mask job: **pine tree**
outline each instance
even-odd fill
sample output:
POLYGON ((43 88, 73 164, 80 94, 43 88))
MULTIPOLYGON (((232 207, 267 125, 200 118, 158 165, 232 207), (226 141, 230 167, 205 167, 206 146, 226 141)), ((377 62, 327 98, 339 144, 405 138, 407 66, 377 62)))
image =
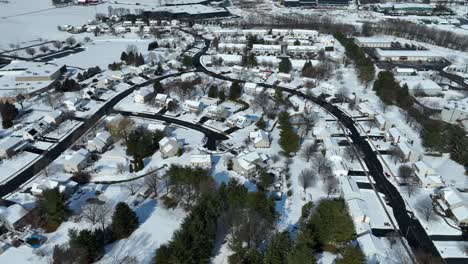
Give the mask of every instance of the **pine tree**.
POLYGON ((223 102, 227 99, 226 98, 225 91, 224 90, 220 90, 219 92, 218 90, 218 97, 222 103, 223 102))
POLYGON ((277 264, 286 263, 286 262, 288 258, 288 254, 291 249, 291 241, 287 232, 282 232, 284 233, 276 234, 276 235, 272 240, 269 245, 266 251, 263 264, 277 264))
POLYGON ((13 126, 13 121, 16 117, 18 114, 18 110, 14 105, 9 102, 4 102, 6 103, 0 103, 0 111, 2 118, 2 125, 4 129, 9 128, 13 126))
POLYGON ((40 201, 40 208, 43 215, 45 216, 47 224, 49 229, 54 229, 60 225, 67 217, 69 212, 66 202, 64 194, 59 191, 57 187, 53 189, 48 189, 43 191, 41 200, 40 201))
POLYGON ((279 64, 279 72, 285 73, 289 73, 292 69, 292 64, 289 58, 282 58, 280 63, 279 64))
POLYGON ((260 119, 256 122, 256 126, 260 129, 265 129, 266 127, 266 123, 264 119, 262 118, 264 117, 260 117, 260 119))
POLYGON ((351 246, 347 246, 344 250, 342 254, 341 253, 342 257, 337 259, 335 262, 337 264, 363 264, 367 263, 365 255, 359 247, 351 246))
POLYGON ((209 89, 208 93, 208 97, 213 98, 217 98, 218 96, 218 89, 217 85, 212 85, 209 89))
POLYGON ((238 99, 241 95, 241 88, 238 82, 233 82, 230 88, 229 94, 229 98, 230 100, 234 100, 238 99))
POLYGON ((121 54, 120 59, 121 61, 125 61, 126 63, 128 56, 127 54, 124 50, 121 54))
POLYGON ((154 82, 153 86, 153 90, 155 94, 162 93, 164 93, 164 89, 160 81, 159 82, 158 80, 154 82))
POLYGON ((112 217, 112 221, 111 228, 114 239, 120 239, 125 238, 131 235, 133 231, 137 228, 139 224, 138 222, 138 218, 134 211, 124 202, 119 202, 116 206, 114 213, 112 217))

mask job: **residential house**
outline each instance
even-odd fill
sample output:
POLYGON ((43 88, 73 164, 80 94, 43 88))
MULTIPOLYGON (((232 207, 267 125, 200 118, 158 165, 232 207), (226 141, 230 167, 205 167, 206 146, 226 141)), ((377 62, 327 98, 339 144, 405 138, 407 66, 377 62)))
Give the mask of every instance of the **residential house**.
POLYGON ((60 110, 56 110, 50 113, 45 115, 43 119, 46 122, 51 125, 55 125, 55 126, 59 124, 62 120, 63 116, 63 112, 60 110))
POLYGON ((27 146, 28 142, 23 140, 23 139, 16 137, 8 137, 8 138, 0 142, 0 158, 4 159, 9 158, 10 158, 17 153, 21 151, 27 146))
POLYGON ((164 158, 176 156, 179 152, 179 151, 182 147, 175 137, 165 137, 159 141, 159 149, 161 153, 164 158))
POLYGON ((402 155, 403 162, 415 162, 419 160, 420 158, 420 154, 414 150, 414 148, 410 146, 407 142, 398 142, 397 145, 397 147, 402 155))
POLYGON ((102 131, 102 132, 97 133, 95 138, 89 141, 88 140, 87 149, 91 152, 97 152, 102 153, 112 142, 112 137, 110 133, 106 131, 102 131))
POLYGON ((183 105, 182 107, 184 111, 189 112, 195 113, 199 113, 203 110, 204 106, 203 102, 191 100, 186 100, 183 105))
POLYGON ((141 88, 141 89, 134 92, 134 102, 137 103, 143 104, 149 101, 153 94, 153 92, 151 89, 147 88, 141 88))
POLYGON ((206 112, 206 116, 211 118, 219 120, 220 119, 224 119, 228 116, 229 112, 225 109, 225 107, 218 105, 210 105, 209 107, 208 105, 206 112))
POLYGON ((280 81, 285 82, 289 82, 293 79, 292 78, 291 74, 283 73, 281 73, 281 72, 277 74, 277 77, 280 81))
POLYGON ((167 105, 169 97, 167 94, 158 93, 155 98, 155 105, 158 107, 167 107, 167 105))
POLYGON ((60 193, 64 193, 67 197, 71 194, 77 189, 78 185, 76 182, 70 180, 62 181, 47 179, 43 179, 42 181, 36 182, 33 183, 31 189, 31 193, 36 196, 40 196, 44 193, 43 192, 49 189, 53 189, 56 188, 58 189, 60 193))
POLYGON ((451 214, 459 226, 464 227, 468 227, 468 199, 467 195, 460 192, 454 187, 450 186, 442 189, 439 195, 439 199, 437 199, 438 205, 445 211, 451 214))
POLYGON ((34 141, 38 138, 40 137, 48 131, 50 127, 48 124, 42 121, 38 121, 40 122, 34 124, 28 128, 23 132, 23 139, 26 140, 34 141))
POLYGON ((15 231, 21 221, 28 213, 28 212, 22 205, 18 204, 14 204, 7 207, 4 207, 0 208, 0 226, 4 227, 8 230, 13 232, 14 231, 15 231))
POLYGON ((197 74, 193 72, 187 72, 189 73, 185 73, 180 76, 180 79, 183 81, 192 81, 196 79, 197 78, 197 74))
POLYGON ((386 118, 382 115, 379 114, 374 117, 374 120, 380 131, 385 131, 391 128, 392 127, 392 123, 386 120, 386 118))
POLYGON ((161 131, 162 132, 167 134, 169 131, 169 126, 166 125, 161 123, 149 123, 146 127, 147 130, 151 132, 161 131))
POLYGON ((72 111, 76 111, 80 109, 81 105, 81 101, 79 98, 75 97, 71 97, 71 98, 64 100, 62 104, 66 110, 72 111))
POLYGON ((82 170, 88 165, 88 161, 90 156, 90 153, 85 149, 81 149, 72 154, 69 158, 64 161, 64 168, 65 172, 72 173, 78 172, 82 170))
POLYGON ((192 167, 200 168, 208 170, 211 170, 212 166, 212 162, 211 155, 209 154, 192 154, 190 158, 190 163, 192 167))
POLYGON ((467 131, 468 129, 468 98, 464 98, 464 99, 457 101, 449 101, 442 109, 441 115, 441 119, 446 122, 463 126, 467 131))
MULTIPOLYGON (((246 82, 243 87, 244 93, 254 96, 255 95, 258 93, 257 88, 257 84, 255 83, 250 82, 246 82)), ((261 90, 263 90, 262 88, 261 90)))
POLYGON ((256 148, 269 148, 271 144, 270 139, 269 133, 264 131, 265 130, 259 130, 251 132, 250 133, 249 138, 256 148))
POLYGON ((243 114, 238 114, 228 118, 226 122, 229 127, 235 127, 244 128, 252 124, 255 121, 250 116, 243 114))
POLYGON ((435 172, 428 164, 423 161, 418 161, 414 163, 413 162, 412 166, 421 186, 421 187, 426 188, 439 188, 443 186, 444 185, 440 175, 436 173, 435 172))
POLYGON ((265 168, 268 158, 265 154, 254 152, 243 152, 238 155, 233 161, 233 170, 238 173, 242 175, 247 177, 254 176, 258 168, 265 168))

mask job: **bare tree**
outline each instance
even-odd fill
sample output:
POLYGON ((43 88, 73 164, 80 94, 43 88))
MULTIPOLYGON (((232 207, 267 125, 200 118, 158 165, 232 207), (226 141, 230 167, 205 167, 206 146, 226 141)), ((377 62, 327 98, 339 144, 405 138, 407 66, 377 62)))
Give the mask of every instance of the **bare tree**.
POLYGON ((97 213, 97 220, 100 225, 101 225, 101 229, 103 229, 104 230, 110 214, 111 214, 112 210, 112 208, 110 204, 106 203, 100 205, 100 209, 97 213))
POLYGON ((327 197, 331 196, 329 195, 337 192, 338 183, 338 179, 337 181, 336 177, 330 176, 332 177, 327 177, 327 179, 325 183, 325 189, 327 193, 327 197))
POLYGON ((46 103, 51 107, 54 109, 55 109, 62 103, 64 95, 61 93, 48 93, 46 97, 46 103))
POLYGON ((272 162, 275 163, 276 163, 280 160, 280 156, 276 154, 273 154, 271 157, 272 162))
POLYGON ((33 56, 36 54, 36 50, 32 47, 28 47, 30 48, 26 48, 25 51, 25 52, 32 57, 33 56))
POLYGON ((73 36, 68 37, 65 41, 69 46, 73 46, 75 45, 77 41, 76 40, 73 36))
POLYGON ((95 203, 87 203, 83 208, 82 213, 84 220, 94 225, 98 222, 98 213, 101 209, 101 207, 99 204, 95 203))
POLYGON ((117 162, 116 169, 116 170, 118 174, 123 174, 121 173, 125 172, 126 168, 126 166, 123 162, 119 162, 118 164, 117 162))
POLYGON ((265 92, 261 92, 257 94, 256 94, 251 104, 254 109, 260 109, 264 111, 264 110, 269 106, 270 100, 267 93, 265 92))
POLYGON ((301 157, 307 161, 308 162, 314 157, 318 149, 318 144, 315 142, 308 144, 303 147, 301 153, 301 157))
POLYGON ((132 181, 128 182, 124 182, 122 186, 129 191, 131 195, 135 195, 138 190, 140 189, 141 185, 135 181, 132 181))
POLYGON ((47 53, 49 51, 49 47, 45 45, 41 45, 43 46, 39 46, 41 47, 39 48, 42 53, 47 53))
POLYGON ((147 187, 155 194, 155 197, 157 197, 159 192, 160 182, 161 180, 159 176, 158 177, 158 172, 155 170, 150 168, 150 171, 153 170, 153 172, 149 173, 145 178, 144 182, 147 187))
POLYGON ((344 153, 345 157, 350 159, 352 163, 356 157, 356 154, 354 148, 352 146, 348 146, 344 148, 344 153))
POLYGON ((316 182, 316 172, 311 169, 305 169, 301 171, 301 172, 298 179, 300 184, 303 188, 304 193, 305 193, 307 188, 312 187, 316 182))
POLYGON ((414 171, 413 170, 410 166, 406 165, 401 165, 398 169, 398 175, 402 180, 402 182, 406 182, 408 178, 412 177, 414 175, 414 171))
POLYGON ((416 209, 425 217, 426 221, 431 221, 436 219, 434 212, 434 208, 432 203, 432 199, 429 198, 431 197, 423 197, 418 200, 416 205, 416 209))
POLYGON ((407 192, 409 197, 410 197, 414 194, 416 194, 419 190, 419 183, 417 178, 414 175, 406 179, 405 182, 407 192))
POLYGON ((53 45, 57 50, 60 50, 62 48, 63 44, 61 41, 55 41, 54 40, 53 45))
POLYGON ((349 95, 349 89, 344 86, 342 87, 338 90, 338 91, 336 95, 340 100, 341 103, 343 103, 349 95))
POLYGON ((329 163, 328 159, 321 153, 317 153, 312 161, 313 165, 317 168, 319 174, 321 174, 326 168, 330 166, 329 163))
POLYGON ((398 242, 399 234, 395 231, 391 231, 393 232, 390 232, 386 234, 386 238, 388 239, 390 244, 390 248, 393 248, 393 244, 394 245, 398 242))

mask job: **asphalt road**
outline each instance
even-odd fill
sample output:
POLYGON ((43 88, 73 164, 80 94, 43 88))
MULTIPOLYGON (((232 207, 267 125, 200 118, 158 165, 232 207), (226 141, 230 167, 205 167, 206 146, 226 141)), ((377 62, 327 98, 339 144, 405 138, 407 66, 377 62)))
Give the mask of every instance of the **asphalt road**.
POLYGON ((115 96, 104 104, 99 110, 87 119, 75 130, 52 148, 30 164, 26 165, 21 172, 5 180, 0 183, 0 198, 14 191, 29 180, 35 175, 41 171, 73 144, 92 127, 104 116, 112 110, 112 109, 117 103, 137 89, 148 85, 156 81, 181 75, 184 72, 159 77, 154 79, 148 80, 140 84, 135 85, 115 96))
POLYGON ((141 113, 125 111, 114 111, 126 116, 132 116, 163 121, 169 123, 174 124, 198 131, 204 134, 207 139, 206 143, 205 143, 204 147, 210 150, 216 150, 217 143, 218 141, 227 140, 228 138, 227 136, 221 133, 212 130, 202 126, 202 125, 181 120, 162 115, 157 113, 153 114, 145 113, 141 113))
MULTIPOLYGON (((278 87, 283 91, 306 99, 324 108, 337 118, 349 131, 349 136, 352 140, 354 144, 364 155, 364 161, 376 183, 377 190, 385 195, 388 199, 388 203, 393 209, 393 213, 402 234, 407 240, 411 247, 415 250, 421 249, 425 252, 429 252, 433 255, 442 259, 432 240, 427 234, 421 224, 417 219, 413 219, 408 213, 403 199, 399 192, 391 182, 384 176, 383 167, 369 143, 366 139, 361 136, 354 122, 355 121, 337 107, 332 104, 313 96, 305 94, 299 91, 282 87, 278 87)), ((201 64, 200 57, 206 53, 210 45, 210 41, 205 39, 205 48, 193 58, 193 64, 197 71, 202 72, 208 75, 216 78, 233 82, 244 82, 215 73, 208 70, 201 64)), ((465 263, 466 259, 445 259, 445 263, 465 263)), ((271 84, 257 83, 257 85, 269 88, 275 88, 271 84)))

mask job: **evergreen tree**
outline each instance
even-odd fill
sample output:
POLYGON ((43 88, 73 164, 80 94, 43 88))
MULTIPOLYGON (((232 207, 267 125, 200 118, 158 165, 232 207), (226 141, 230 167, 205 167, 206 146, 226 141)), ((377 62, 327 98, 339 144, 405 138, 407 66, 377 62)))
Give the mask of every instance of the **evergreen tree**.
POLYGON ((157 70, 156 68, 155 75, 161 75, 165 72, 164 71, 162 67, 161 63, 158 63, 157 70))
POLYGON ((257 66, 257 61, 256 57, 254 53, 250 53, 247 58, 247 63, 250 67, 254 67, 257 66))
POLYGON ((160 81, 158 80, 154 82, 153 86, 153 90, 155 94, 162 93, 164 93, 164 89, 160 81))
POLYGON ((65 198, 64 194, 59 191, 57 187, 53 189, 48 189, 43 191, 42 196, 40 202, 40 209, 42 214, 45 218, 47 223, 47 229, 53 230, 57 227, 68 217, 69 211, 65 198))
POLYGON ((120 59, 121 61, 125 61, 126 62, 128 58, 128 56, 126 52, 124 50, 121 54, 120 59))
POLYGON ((352 246, 348 246, 344 248, 342 255, 342 257, 337 259, 335 262, 337 264, 363 264, 367 263, 365 255, 359 247, 352 246))
POLYGON ((217 98, 218 96, 218 89, 217 85, 212 85, 209 89, 208 93, 208 97, 213 98, 217 98))
POLYGON ((222 103, 223 102, 226 100, 226 97, 224 89, 219 91, 218 92, 218 97, 222 103))
POLYGON ((18 114, 18 110, 14 105, 9 102, 3 102, 5 103, 0 103, 0 111, 2 119, 2 125, 4 129, 9 128, 13 126, 13 121, 16 117, 18 114))
POLYGON ((267 124, 266 123, 264 119, 262 118, 264 117, 260 117, 260 118, 256 123, 257 128, 262 129, 262 130, 265 129, 267 124))
POLYGON ((313 253, 313 249, 307 247, 303 245, 297 245, 290 251, 287 260, 286 264, 315 264, 316 262, 315 257, 313 253))
POLYGON ((241 95, 241 88, 238 82, 233 82, 230 88, 229 94, 229 98, 230 100, 234 100, 238 99, 241 95))
POLYGON ((193 62, 192 61, 192 57, 186 55, 186 56, 183 57, 183 62, 182 60, 183 65, 187 67, 191 67, 193 62))
POLYGON ((289 120, 289 114, 286 112, 282 112, 279 117, 280 131, 280 136, 279 143, 283 150, 285 154, 285 155, 289 155, 291 153, 295 153, 299 150, 300 146, 300 137, 295 132, 292 127, 289 120))
POLYGON ((291 241, 287 232, 283 232, 274 236, 267 249, 265 255, 263 263, 266 264, 278 264, 287 263, 288 255, 291 250, 291 241))
POLYGON ((92 263, 102 257, 105 251, 104 249, 105 243, 104 236, 104 232, 99 229, 95 231, 92 231, 85 229, 78 232, 72 228, 69 232, 69 242, 70 250, 77 249, 81 250, 83 256, 86 260, 87 263, 92 263))
POLYGON ((134 211, 124 202, 119 202, 116 206, 114 213, 112 217, 112 221, 111 228, 114 239, 121 239, 130 236, 133 231, 137 228, 139 224, 138 222, 138 218, 134 211))
POLYGON ((280 63, 279 64, 279 72, 285 73, 289 73, 292 69, 292 64, 289 58, 282 58, 280 63))

